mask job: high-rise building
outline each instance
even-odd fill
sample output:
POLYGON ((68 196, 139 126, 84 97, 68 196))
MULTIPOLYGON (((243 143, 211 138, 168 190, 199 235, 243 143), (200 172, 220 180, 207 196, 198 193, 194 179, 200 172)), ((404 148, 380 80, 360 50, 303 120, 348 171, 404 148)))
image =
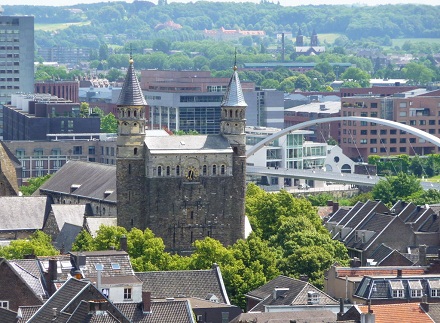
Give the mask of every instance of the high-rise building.
POLYGON ((11 94, 19 92, 24 93, 32 93, 34 86, 34 16, 0 16, 0 140, 3 136, 3 105, 10 102, 11 94))

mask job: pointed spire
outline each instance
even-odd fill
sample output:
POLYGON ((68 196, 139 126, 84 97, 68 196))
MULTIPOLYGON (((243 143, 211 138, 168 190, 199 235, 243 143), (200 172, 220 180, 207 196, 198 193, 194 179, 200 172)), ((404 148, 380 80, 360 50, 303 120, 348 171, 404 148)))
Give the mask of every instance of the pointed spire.
POLYGON ((234 71, 232 76, 230 80, 225 94, 222 101, 221 106, 233 107, 236 106, 247 107, 247 103, 245 102, 240 81, 238 75, 236 63, 236 52, 235 54, 234 71))
POLYGON ((147 105, 147 103, 141 89, 140 84, 136 75, 133 65, 133 60, 130 48, 130 56, 129 65, 122 89, 117 102, 117 105, 134 106, 138 106, 147 105))

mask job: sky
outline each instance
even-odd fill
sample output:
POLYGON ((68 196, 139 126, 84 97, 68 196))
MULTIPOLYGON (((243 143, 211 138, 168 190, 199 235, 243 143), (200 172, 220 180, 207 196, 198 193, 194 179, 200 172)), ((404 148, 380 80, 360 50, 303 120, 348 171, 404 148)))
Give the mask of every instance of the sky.
MULTIPOLYGON (((352 5, 357 4, 368 5, 391 4, 405 4, 409 3, 413 4, 417 4, 440 5, 440 0, 271 0, 275 3, 279 2, 282 6, 290 6, 314 4, 316 5, 323 4, 339 4, 352 5)), ((38 5, 61 6, 66 6, 81 3, 87 3, 108 2, 101 0, 1 0, 0 5, 38 5)), ((261 0, 205 0, 203 1, 216 2, 248 2, 259 3, 261 0)), ((195 2, 195 0, 168 0, 168 3, 178 2, 181 3, 195 2)), ((152 2, 157 4, 157 0, 149 0, 152 2)))

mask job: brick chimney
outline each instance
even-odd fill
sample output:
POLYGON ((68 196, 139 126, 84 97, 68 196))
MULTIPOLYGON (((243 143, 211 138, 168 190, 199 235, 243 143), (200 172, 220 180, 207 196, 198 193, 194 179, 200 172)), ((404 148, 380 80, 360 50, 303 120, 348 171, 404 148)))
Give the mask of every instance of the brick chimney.
POLYGON ((142 309, 143 313, 146 313, 151 312, 151 292, 147 291, 142 291, 142 309))
POLYGON ((120 238, 120 249, 124 251, 127 251, 127 237, 124 235, 123 234, 120 238))
POLYGON ((57 259, 55 258, 51 258, 49 259, 48 274, 48 290, 49 296, 51 296, 55 293, 56 289, 54 287, 54 281, 57 281, 58 279, 57 266, 57 259))

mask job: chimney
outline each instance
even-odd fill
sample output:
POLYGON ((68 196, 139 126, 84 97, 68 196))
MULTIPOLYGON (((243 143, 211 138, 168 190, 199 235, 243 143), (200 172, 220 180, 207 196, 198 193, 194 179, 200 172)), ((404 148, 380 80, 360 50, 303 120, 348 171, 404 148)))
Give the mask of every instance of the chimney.
POLYGON ((142 292, 142 310, 144 313, 151 312, 151 292, 143 291, 142 292))
POLYGON ((101 291, 101 287, 102 283, 101 284, 102 276, 102 271, 101 269, 97 269, 97 284, 96 288, 100 291, 101 291))
POLYGON ((52 308, 52 314, 54 319, 58 316, 58 312, 57 308, 52 308))
POLYGON ((339 298, 339 312, 337 314, 337 321, 343 320, 342 319, 342 318, 344 314, 344 302, 343 298, 339 298))
POLYGON ((273 296, 272 294, 273 300, 275 300, 279 297, 283 295, 288 291, 289 291, 289 288, 281 288, 275 287, 273 291, 273 296))
POLYGON ((120 249, 124 251, 127 251, 127 239, 126 235, 122 235, 120 238, 120 249))
POLYGON ((333 202, 332 212, 335 213, 339 208, 339 203, 337 202, 333 202))
POLYGON ((53 258, 51 258, 50 260, 49 258, 49 263, 47 275, 48 286, 48 290, 49 296, 51 296, 55 293, 54 282, 58 280, 57 265, 57 259, 53 258))
POLYGON ((308 275, 304 274, 302 274, 301 276, 300 274, 299 280, 306 282, 310 281, 309 280, 309 279, 308 275))
POLYGON ((419 265, 424 266, 428 265, 427 264, 426 254, 427 246, 425 245, 420 245, 419 248, 419 265))

